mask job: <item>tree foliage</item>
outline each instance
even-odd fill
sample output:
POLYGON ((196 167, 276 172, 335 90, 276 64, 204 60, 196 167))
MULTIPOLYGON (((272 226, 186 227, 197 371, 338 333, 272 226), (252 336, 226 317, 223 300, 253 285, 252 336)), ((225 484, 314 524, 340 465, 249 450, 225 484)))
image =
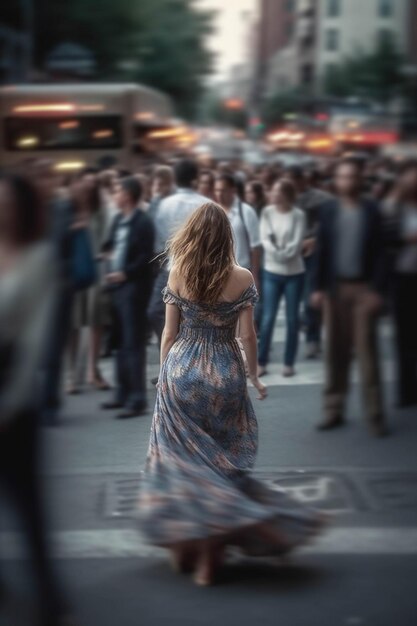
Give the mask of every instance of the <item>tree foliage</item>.
POLYGON ((59 43, 70 41, 89 48, 95 56, 97 64, 97 78, 104 80, 135 80, 163 90, 173 97, 181 113, 191 117, 195 112, 202 89, 204 78, 211 70, 212 56, 205 46, 205 38, 211 32, 213 12, 197 10, 195 0, 82 0, 37 0, 35 22, 35 44, 36 62, 39 67, 43 65, 48 54, 59 43))
POLYGON ((374 50, 368 53, 359 52, 355 55, 348 58, 340 65, 329 68, 325 75, 323 87, 326 94, 340 97, 353 96, 364 97, 376 102, 387 103, 394 98, 403 93, 406 82, 402 70, 405 60, 391 37, 385 37, 380 39, 374 50))
POLYGON ((277 91, 264 101, 262 109, 262 118, 267 127, 282 122, 286 114, 299 111, 300 107, 302 107, 304 103, 304 97, 301 90, 293 88, 283 91, 277 91))

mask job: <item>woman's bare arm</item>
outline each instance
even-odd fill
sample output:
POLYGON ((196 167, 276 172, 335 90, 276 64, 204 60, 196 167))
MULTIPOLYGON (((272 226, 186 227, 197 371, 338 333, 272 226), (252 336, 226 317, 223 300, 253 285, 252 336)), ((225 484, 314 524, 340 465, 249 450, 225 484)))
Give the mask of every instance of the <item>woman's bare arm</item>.
POLYGON ((239 336, 246 356, 248 367, 249 376, 252 383, 258 391, 258 399, 263 400, 267 394, 265 385, 261 383, 257 375, 257 340, 254 322, 254 310, 253 306, 248 306, 242 310, 239 316, 239 336))
POLYGON ((180 311, 176 304, 166 304, 165 326, 162 335, 160 357, 160 364, 162 365, 168 353, 175 341, 178 333, 180 320, 180 311))
POLYGON ((254 380, 257 375, 257 340, 253 317, 253 306, 248 306, 241 311, 239 318, 239 337, 243 346, 247 361, 249 377, 254 380))
MULTIPOLYGON (((161 366, 175 341, 179 330, 180 320, 180 311, 177 305, 173 303, 166 303, 165 324, 163 331, 161 341, 160 362, 161 366)), ((175 268, 172 268, 169 274, 168 281, 168 286, 172 292, 178 294, 178 280, 175 268)))

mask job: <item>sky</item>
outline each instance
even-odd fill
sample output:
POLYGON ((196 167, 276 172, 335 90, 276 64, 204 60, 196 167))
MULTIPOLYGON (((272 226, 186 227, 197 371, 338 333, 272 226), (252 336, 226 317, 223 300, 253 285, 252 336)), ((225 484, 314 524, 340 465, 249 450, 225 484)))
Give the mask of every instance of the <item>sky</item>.
POLYGON ((198 0, 197 4, 204 8, 217 10, 218 14, 215 22, 216 30, 208 42, 208 46, 216 53, 215 70, 215 74, 219 77, 227 75, 229 69, 235 64, 244 62, 247 54, 245 47, 245 43, 247 38, 248 24, 248 14, 255 15, 258 2, 255 0, 198 0))

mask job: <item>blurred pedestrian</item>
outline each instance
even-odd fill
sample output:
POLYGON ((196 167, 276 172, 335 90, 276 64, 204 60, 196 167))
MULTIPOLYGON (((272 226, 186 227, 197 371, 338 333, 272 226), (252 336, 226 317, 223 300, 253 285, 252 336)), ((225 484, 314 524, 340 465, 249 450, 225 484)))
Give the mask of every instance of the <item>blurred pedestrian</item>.
POLYGON ((168 277, 168 260, 163 257, 168 241, 196 208, 209 199, 195 192, 198 181, 198 165, 194 160, 182 159, 175 164, 174 171, 177 188, 175 193, 163 199, 159 205, 155 215, 156 238, 155 243, 155 253, 160 256, 160 268, 155 280, 148 309, 148 319, 160 342, 165 321, 165 309, 162 297, 162 290, 166 285, 168 277))
POLYGON ((199 175, 198 182, 197 190, 201 195, 206 197, 210 199, 214 199, 214 192, 215 176, 213 171, 206 169, 201 171, 199 175))
POLYGON ((216 200, 223 208, 230 221, 234 238, 236 259, 239 265, 251 271, 254 276, 256 284, 259 285, 260 271, 261 245, 259 230, 259 221, 254 209, 246 203, 241 201, 237 194, 237 185, 235 177, 231 172, 224 172, 217 176, 215 184, 215 192, 216 200))
POLYGON ((79 389, 77 377, 77 368, 81 342, 81 333, 84 328, 88 328, 87 384, 99 390, 109 390, 109 384, 103 377, 99 367, 99 362, 103 329, 108 321, 109 313, 109 307, 108 296, 102 288, 102 284, 99 279, 101 259, 100 252, 109 228, 109 219, 108 207, 101 200, 99 183, 97 171, 91 168, 82 172, 79 179, 82 197, 77 207, 77 212, 71 228, 79 234, 83 228, 91 244, 91 250, 97 269, 97 279, 94 284, 85 289, 80 289, 75 297, 70 342, 69 380, 67 387, 67 393, 77 393, 79 389))
POLYGON ((260 181, 256 180, 251 180, 246 184, 245 191, 245 200, 255 211, 259 218, 262 212, 262 211, 268 204, 268 200, 263 185, 260 181))
POLYGON ((394 188, 395 182, 395 176, 392 174, 385 174, 383 175, 379 175, 372 179, 370 186, 370 190, 369 195, 377 202, 384 202, 390 195, 394 188))
POLYGON ((128 177, 120 180, 116 198, 121 213, 114 219, 109 239, 103 246, 103 252, 108 256, 108 270, 106 278, 114 309, 117 341, 116 372, 116 388, 114 400, 103 404, 104 409, 122 409, 117 416, 120 419, 135 417, 143 413, 147 408, 146 393, 146 313, 151 287, 152 276, 151 261, 154 248, 154 227, 152 221, 146 213, 138 208, 140 204, 142 190, 139 180, 135 177, 128 177))
POLYGON ((396 330, 396 348, 398 369, 397 400, 399 407, 417 406, 417 162, 411 161, 403 167, 394 196, 384 206, 384 219, 386 235, 386 241, 390 254, 392 275, 391 279, 394 317, 396 330))
POLYGON ((175 192, 175 179, 173 170, 170 166, 164 165, 160 165, 155 168, 153 175, 151 197, 149 205, 148 214, 153 220, 155 220, 159 205, 163 199, 171 195, 175 192))
MULTIPOLYGON (((257 180, 250 180, 245 187, 245 200, 255 211, 259 219, 262 212, 268 203, 268 199, 263 183, 257 180)), ((262 276, 264 264, 264 252, 262 248, 261 249, 259 263, 259 279, 258 283, 259 299, 255 308, 255 320, 257 332, 259 332, 262 317, 263 303, 262 285, 263 283, 262 276)))
POLYGON ((271 196, 273 204, 265 208, 261 217, 261 239, 264 252, 264 263, 262 288, 263 298, 263 307, 259 340, 259 376, 265 375, 266 371, 276 318, 281 299, 284 295, 286 306, 286 338, 285 342, 283 376, 291 376, 295 374, 294 366, 298 347, 300 305, 303 291, 305 269, 302 251, 306 225, 305 213, 295 205, 296 195, 295 188, 291 181, 283 179, 275 183, 271 196))
POLYGON ((328 429, 343 425, 345 416, 345 408, 349 386, 349 370, 354 349, 359 361, 366 416, 371 431, 378 436, 385 435, 385 419, 381 389, 380 368, 377 346, 377 319, 382 307, 385 279, 381 216, 376 204, 361 196, 362 184, 361 167, 356 160, 344 159, 336 166, 334 185, 337 197, 322 206, 320 213, 317 246, 316 265, 313 279, 314 291, 311 302, 315 306, 323 306, 326 332, 326 380, 324 392, 324 418, 318 425, 319 429, 328 429))
POLYGON ((47 227, 49 239, 52 245, 53 253, 53 261, 57 277, 55 295, 47 340, 43 369, 42 420, 45 425, 53 426, 58 424, 58 415, 62 403, 61 394, 61 383, 64 355, 67 345, 70 331, 73 302, 75 290, 73 254, 73 240, 74 234, 71 228, 74 220, 75 207, 78 203, 74 186, 71 190, 65 187, 60 189, 58 180, 51 161, 43 159, 36 162, 28 171, 40 194, 42 203, 46 209, 47 227))
POLYGON ((287 169, 286 176, 295 184, 296 194, 296 205, 306 213, 306 228, 302 251, 306 270, 303 296, 304 308, 303 322, 305 327, 306 339, 306 358, 312 359, 319 356, 321 347, 321 334, 322 318, 320 310, 311 306, 312 284, 312 277, 314 269, 314 259, 319 211, 321 205, 333 197, 327 192, 323 191, 311 184, 318 179, 312 173, 306 174, 300 166, 293 166, 287 169))
POLYGON ((105 215, 105 220, 108 225, 112 222, 114 217, 118 211, 118 208, 114 199, 114 192, 119 178, 117 170, 105 170, 99 174, 98 178, 100 193, 100 204, 105 215))
POLYGON ((40 412, 42 399, 39 378, 46 346, 55 294, 54 256, 52 246, 44 241, 45 231, 43 208, 35 188, 27 179, 20 176, 4 175, 0 177, 0 480, 16 508, 27 539, 34 568, 34 581, 40 602, 40 623, 44 626, 56 626, 63 624, 68 608, 51 562, 42 507, 40 476, 39 440, 40 412))
POLYGON ((257 295, 254 279, 250 272, 235 263, 232 225, 221 207, 209 201, 197 209, 170 243, 169 251, 172 267, 164 294, 167 311, 161 349, 161 369, 149 448, 138 500, 138 514, 141 530, 152 544, 169 548, 176 571, 192 571, 196 585, 204 586, 212 585, 224 560, 224 552, 229 545, 238 546, 244 553, 262 556, 284 554, 309 540, 323 527, 323 516, 268 487, 249 475, 257 450, 257 425, 254 410, 248 394, 245 370, 235 334, 238 321, 251 379, 261 401, 266 397, 266 389, 257 376, 256 337, 253 320, 253 308, 257 295))
POLYGON ((149 203, 151 199, 152 195, 152 183, 151 178, 144 173, 140 172, 135 174, 135 176, 139 181, 142 190, 142 194, 141 199, 139 203, 138 208, 143 211, 148 211, 149 207, 149 203))

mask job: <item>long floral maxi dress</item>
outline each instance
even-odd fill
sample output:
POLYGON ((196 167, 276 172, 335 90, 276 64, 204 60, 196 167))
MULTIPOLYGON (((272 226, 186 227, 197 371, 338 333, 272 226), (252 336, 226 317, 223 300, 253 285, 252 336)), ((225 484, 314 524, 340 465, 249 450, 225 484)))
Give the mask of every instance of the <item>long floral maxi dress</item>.
POLYGON ((258 428, 254 410, 248 394, 245 367, 235 333, 240 310, 255 304, 258 296, 255 286, 251 284, 237 301, 210 305, 193 302, 180 297, 167 287, 163 290, 164 302, 178 306, 181 316, 179 333, 162 366, 161 370, 147 458, 141 482, 137 512, 140 529, 151 544, 168 547, 180 543, 210 538, 223 539, 226 544, 240 546, 247 554, 260 555, 279 554, 305 542, 321 527, 322 519, 318 512, 300 505, 282 492, 271 489, 249 475, 257 453, 258 428), (265 540, 265 525, 280 537, 282 541, 265 540))

